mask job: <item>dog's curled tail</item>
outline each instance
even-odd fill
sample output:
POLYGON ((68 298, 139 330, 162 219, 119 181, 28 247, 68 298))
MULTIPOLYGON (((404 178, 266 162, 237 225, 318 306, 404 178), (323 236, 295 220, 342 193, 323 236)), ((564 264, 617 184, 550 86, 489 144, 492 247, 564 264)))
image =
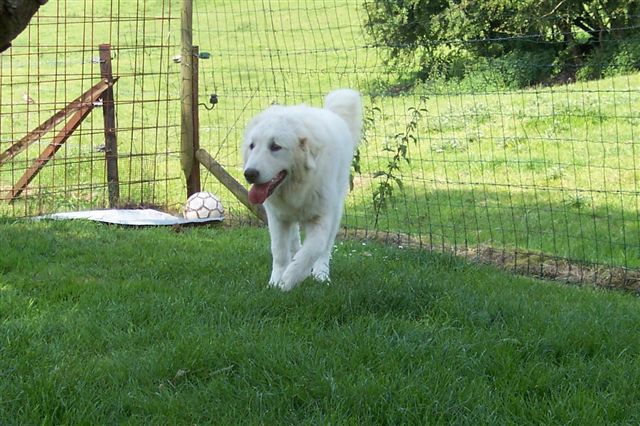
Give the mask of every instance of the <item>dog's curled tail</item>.
POLYGON ((329 93, 325 99, 324 108, 333 112, 343 119, 347 124, 354 141, 354 146, 358 145, 360 141, 363 121, 362 102, 359 92, 351 89, 339 89, 329 93))

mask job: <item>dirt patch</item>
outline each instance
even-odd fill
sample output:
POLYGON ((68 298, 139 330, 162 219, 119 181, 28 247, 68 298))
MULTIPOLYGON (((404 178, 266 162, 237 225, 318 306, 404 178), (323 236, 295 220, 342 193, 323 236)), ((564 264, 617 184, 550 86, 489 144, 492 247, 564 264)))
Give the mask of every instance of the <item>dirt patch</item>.
POLYGON ((618 289, 640 294, 640 271, 621 267, 580 263, 571 261, 539 252, 498 249, 484 245, 466 246, 456 246, 445 244, 432 244, 426 237, 416 236, 401 233, 346 229, 342 229, 339 236, 344 239, 369 240, 410 248, 423 249, 435 252, 448 253, 468 259, 475 262, 493 265, 517 274, 574 284, 589 285, 610 289, 618 289))

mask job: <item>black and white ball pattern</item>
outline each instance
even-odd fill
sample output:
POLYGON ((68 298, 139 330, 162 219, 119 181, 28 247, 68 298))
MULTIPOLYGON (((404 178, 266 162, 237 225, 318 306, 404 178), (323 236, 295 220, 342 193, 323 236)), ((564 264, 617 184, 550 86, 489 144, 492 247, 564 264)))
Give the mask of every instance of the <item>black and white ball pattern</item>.
POLYGON ((209 192, 202 191, 195 193, 190 196, 185 204, 183 211, 183 216, 186 220, 209 219, 222 219, 224 215, 224 209, 222 203, 217 196, 209 192))

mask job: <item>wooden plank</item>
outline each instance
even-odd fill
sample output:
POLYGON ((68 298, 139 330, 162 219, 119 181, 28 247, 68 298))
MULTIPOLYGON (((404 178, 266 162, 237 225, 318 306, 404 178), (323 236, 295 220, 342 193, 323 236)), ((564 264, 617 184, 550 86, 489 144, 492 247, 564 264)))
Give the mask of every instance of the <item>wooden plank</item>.
POLYGON ((9 193, 7 198, 11 203, 25 190, 28 185, 38 173, 53 157, 75 130, 92 110, 94 105, 89 104, 84 106, 73 115, 58 134, 54 137, 52 141, 17 182, 9 193))
POLYGON ((109 82, 101 81, 84 93, 79 97, 57 112, 2 153, 0 155, 0 166, 26 149, 30 145, 42 138, 48 132, 70 115, 88 104, 93 104, 108 87, 109 89, 109 82))
POLYGON ((249 202, 247 189, 236 180, 217 162, 203 149, 196 150, 196 159, 216 177, 233 195, 265 224, 268 222, 266 213, 262 205, 253 204, 249 202))
POLYGON ((105 143, 105 150, 106 170, 109 199, 109 206, 113 208, 117 207, 119 200, 119 182, 118 159, 118 152, 116 132, 116 120, 113 87, 114 81, 112 73, 111 54, 110 44, 101 44, 99 47, 99 52, 101 72, 101 76, 105 82, 109 83, 109 87, 104 92, 102 96, 105 143))
POLYGON ((192 104, 193 109, 191 114, 193 122, 193 127, 192 150, 194 157, 189 175, 187 177, 187 197, 197 192, 201 191, 200 170, 200 163, 195 160, 195 153, 199 148, 199 122, 198 105, 197 101, 198 97, 198 82, 199 62, 198 60, 199 50, 198 46, 193 46, 192 56, 193 64, 192 68, 193 72, 192 79, 192 99, 194 100, 192 104))

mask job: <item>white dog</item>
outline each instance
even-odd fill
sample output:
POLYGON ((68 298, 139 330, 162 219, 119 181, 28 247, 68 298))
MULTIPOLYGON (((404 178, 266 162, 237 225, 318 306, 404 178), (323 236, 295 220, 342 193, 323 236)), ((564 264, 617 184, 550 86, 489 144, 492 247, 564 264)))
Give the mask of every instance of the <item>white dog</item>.
POLYGON ((326 97, 324 108, 316 108, 303 105, 293 106, 272 106, 252 119, 246 129, 243 143, 244 175, 248 182, 253 184, 249 192, 249 201, 255 204, 264 204, 267 213, 273 261, 272 271, 269 283, 287 292, 311 274, 319 281, 329 281, 329 263, 334 242, 342 217, 344 202, 349 186, 350 165, 356 148, 359 142, 362 124, 362 105, 359 93, 348 88, 330 92, 326 97), (305 231, 305 239, 301 247, 300 226, 305 231))

